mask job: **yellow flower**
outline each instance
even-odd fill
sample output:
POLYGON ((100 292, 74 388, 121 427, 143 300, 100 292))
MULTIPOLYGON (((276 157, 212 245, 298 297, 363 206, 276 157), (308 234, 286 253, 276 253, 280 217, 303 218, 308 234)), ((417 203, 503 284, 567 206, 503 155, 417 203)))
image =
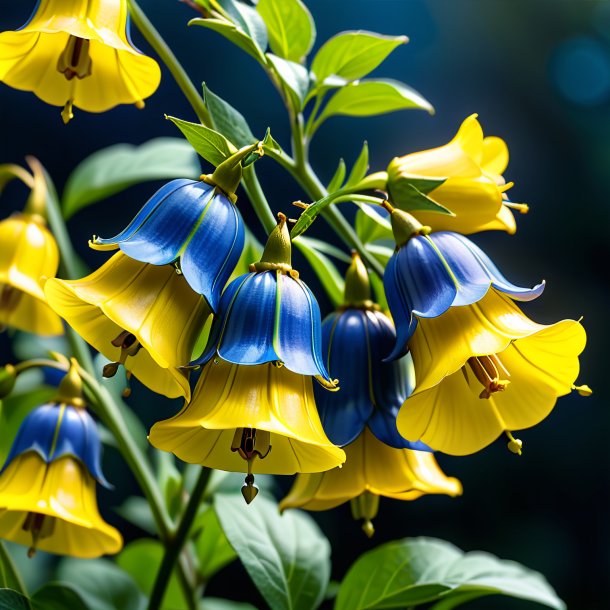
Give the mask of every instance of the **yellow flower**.
POLYGON ((80 461, 68 455, 48 463, 35 451, 28 451, 15 457, 0 476, 0 530, 2 537, 29 547, 31 556, 35 549, 85 558, 97 557, 104 554, 118 553, 122 546, 122 538, 119 532, 104 521, 97 510, 95 479, 80 461))
POLYGON ((297 374, 274 363, 255 365, 236 365, 216 358, 206 363, 194 392, 193 399, 174 417, 157 423, 152 427, 149 438, 153 446, 173 453, 184 461, 227 471, 278 474, 293 474, 297 472, 317 472, 334 468, 345 461, 345 452, 332 444, 324 432, 316 409, 311 376, 297 374))
POLYGON ((414 153, 392 159, 388 169, 388 188, 394 205, 412 213, 422 224, 430 226, 434 232, 446 230, 467 234, 487 230, 503 230, 513 234, 516 230, 516 223, 510 207, 527 212, 527 206, 509 203, 504 194, 513 184, 506 183, 502 175, 507 166, 509 157, 507 146, 502 139, 495 137, 484 137, 476 113, 465 120, 454 138, 447 144, 437 148, 414 153), (453 213, 453 216, 414 209, 408 207, 415 193, 414 188, 453 213))
POLYGON ((57 335, 63 332, 61 320, 47 304, 39 279, 44 276, 52 278, 56 274, 59 261, 58 249, 54 238, 39 215, 16 214, 0 222, 0 327, 7 326, 42 335, 57 335))
POLYGON ((124 364, 127 370, 153 391, 171 397, 190 397, 190 389, 187 377, 178 367, 188 364, 200 332, 210 312, 204 299, 191 290, 184 278, 171 265, 159 266, 138 262, 119 252, 96 271, 83 279, 72 281, 53 279, 46 282, 45 291, 49 304, 91 345, 114 363, 105 367, 105 376, 112 376, 120 364, 124 364))
POLYGON ((451 308, 439 317, 419 320, 418 328, 409 342, 415 368, 417 387, 400 409, 397 420, 399 432, 410 441, 420 440, 437 450, 456 455, 464 455, 476 452, 491 443, 504 431, 508 431, 510 450, 520 454, 520 442, 512 437, 510 431, 532 427, 544 419, 552 410, 558 397, 580 388, 573 385, 579 371, 578 357, 586 343, 585 331, 578 321, 566 320, 547 326, 536 324, 525 316, 512 300, 494 291, 489 291, 483 299, 471 305, 451 308))
POLYGON ((34 92, 40 99, 52 105, 63 106, 62 116, 66 124, 72 117, 72 106, 91 112, 103 112, 119 104, 135 104, 139 107, 143 106, 143 100, 153 94, 160 82, 160 70, 157 63, 134 48, 128 33, 128 13, 126 0, 39 0, 37 7, 29 21, 17 31, 0 33, 0 80, 17 89, 34 92))
POLYGON ((383 496, 400 500, 414 500, 426 494, 447 494, 452 496, 461 495, 462 487, 457 479, 445 476, 438 465, 433 454, 429 452, 393 448, 378 440, 367 427, 357 439, 345 447, 346 463, 342 468, 336 468, 327 472, 312 474, 299 474, 289 494, 280 502, 280 509, 293 508, 303 508, 309 510, 328 510, 351 500, 355 518, 364 519, 364 530, 369 535, 373 533, 371 519, 375 516, 378 499, 370 496, 383 496))

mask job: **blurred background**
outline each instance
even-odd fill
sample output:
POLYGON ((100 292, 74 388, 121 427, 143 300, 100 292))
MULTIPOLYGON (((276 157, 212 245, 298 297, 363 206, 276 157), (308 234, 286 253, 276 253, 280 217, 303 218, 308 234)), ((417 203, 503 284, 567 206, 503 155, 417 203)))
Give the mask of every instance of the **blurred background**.
MULTIPOLYGON (((316 516, 333 547, 333 578, 341 579, 358 554, 388 540, 422 534, 446 539, 466 550, 480 549, 518 561, 545 574, 571 609, 608 609, 608 575, 610 567, 610 508, 605 340, 609 292, 610 146, 610 1, 573 0, 305 0, 317 23, 317 48, 334 33, 348 29, 366 29, 386 34, 408 34, 411 43, 396 50, 374 74, 402 80, 422 93, 436 108, 436 116, 410 111, 366 119, 332 118, 320 131, 312 147, 313 165, 325 182, 332 176, 340 157, 353 164, 364 139, 369 143, 372 170, 384 169, 391 157, 447 143, 465 117, 477 111, 486 134, 500 136, 508 143, 512 159, 504 177, 515 182, 510 199, 530 204, 530 214, 519 217, 516 236, 494 233, 474 237, 513 282, 529 285, 547 279, 545 295, 524 309, 542 324, 580 316, 589 334, 579 383, 587 383, 596 391, 591 398, 562 397, 550 417, 534 429, 518 433, 525 450, 520 459, 509 452, 502 440, 476 455, 462 458, 438 457, 446 473, 461 478, 465 490, 462 498, 425 497, 412 503, 382 500, 374 538, 370 542, 351 519, 348 505, 316 516)), ((141 143, 154 137, 179 135, 164 113, 194 121, 194 115, 166 70, 161 86, 142 111, 124 106, 99 116, 77 111, 69 126, 62 125, 59 109, 45 105, 34 96, 0 85, 0 163, 23 163, 26 153, 39 157, 61 190, 69 173, 86 156, 100 148, 121 142, 141 143)), ((217 35, 202 28, 185 28, 194 11, 174 0, 141 0, 141 5, 172 46, 196 84, 203 82, 247 116, 254 133, 262 136, 268 125, 281 145, 290 146, 286 118, 277 94, 255 62, 217 35)), ((114 235, 159 185, 147 183, 76 214, 68 225, 78 253, 93 268, 106 258, 86 248, 91 234, 114 235)), ((256 166, 274 210, 284 210, 304 193, 269 160, 256 166)), ((102 492, 107 520, 127 529, 112 508, 135 489, 113 450, 106 450, 106 474, 118 489, 112 494, 102 492)), ((264 605, 236 563, 224 570, 210 586, 210 594, 229 594, 264 605)), ((175 409, 136 384, 131 403, 147 426, 175 409)), ((3 2, 0 30, 15 29, 27 19, 34 2, 3 2)), ((22 207, 26 191, 12 184, 0 200, 0 217, 22 207)), ((298 261, 304 279, 316 290, 324 314, 331 307, 304 261, 298 261)), ((528 603, 492 600, 471 607, 530 608, 528 603)), ((244 197, 240 209, 260 240, 264 236, 244 197)), ((14 359, 6 334, 0 337, 0 364, 14 359)), ((320 221, 311 234, 337 242, 320 221)), ((136 30, 132 38, 145 53, 151 51, 136 30)), ((278 488, 286 490, 290 481, 279 481, 278 488)))

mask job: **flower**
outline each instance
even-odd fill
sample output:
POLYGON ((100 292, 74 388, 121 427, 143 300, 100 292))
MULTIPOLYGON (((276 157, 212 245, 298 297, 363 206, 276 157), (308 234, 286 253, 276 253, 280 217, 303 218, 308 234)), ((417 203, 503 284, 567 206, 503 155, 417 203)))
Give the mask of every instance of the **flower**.
POLYGON ((62 118, 66 124, 73 116, 73 106, 92 112, 102 112, 121 104, 133 104, 143 108, 143 100, 153 94, 160 82, 160 70, 156 61, 144 55, 133 46, 129 34, 127 0, 39 0, 30 20, 17 31, 0 33, 0 80, 17 89, 33 92, 46 103, 63 107, 62 118))
POLYGON ((451 307, 469 305, 482 299, 490 289, 504 293, 517 300, 528 301, 538 297, 544 290, 544 281, 530 289, 519 287, 511 283, 504 277, 485 253, 467 238, 457 233, 449 232, 428 233, 412 216, 399 210, 392 210, 391 219, 397 243, 397 249, 388 262, 383 279, 389 307, 397 329, 397 341, 393 352, 387 357, 393 359, 405 353, 408 341, 417 326, 418 319, 433 318, 441 315, 451 307))
POLYGON ((96 271, 84 278, 72 281, 53 279, 46 281, 45 291, 49 304, 89 343, 114 363, 105 367, 104 375, 112 377, 121 363, 151 390, 172 398, 180 396, 190 398, 190 389, 187 377, 178 367, 189 364, 198 336, 210 312, 205 300, 191 290, 184 278, 170 266, 158 266, 137 262, 119 251, 96 271))
POLYGON ((36 214, 15 214, 0 222, 0 308, 0 330, 4 325, 41 335, 58 335, 63 333, 63 327, 60 319, 47 304, 40 282, 40 277, 55 277, 59 262, 59 253, 54 237, 48 230, 43 219, 36 214))
POLYGON ((80 393, 80 381, 73 367, 60 386, 57 401, 37 408, 24 419, 0 476, 0 536, 29 547, 28 555, 32 556, 38 549, 50 552, 85 558, 97 557, 107 553, 116 553, 122 548, 122 538, 119 532, 104 521, 98 512, 95 488, 95 481, 109 488, 100 469, 101 444, 95 423, 86 411, 80 393))
POLYGON ((410 212, 423 224, 431 226, 434 231, 450 230, 466 234, 487 230, 503 230, 513 234, 516 230, 516 223, 510 207, 527 213, 527 205, 509 203, 505 193, 513 184, 506 183, 502 175, 508 164, 509 155, 506 143, 498 137, 483 137, 483 132, 475 113, 464 121, 456 135, 448 144, 437 148, 409 154, 392 159, 388 167, 388 189, 393 203, 398 207, 410 212), (449 211, 451 215, 413 209, 412 202, 423 194, 449 211))
MULTIPOLYGON (((414 391, 399 411, 397 422, 399 432, 409 440, 421 440, 440 451, 456 455, 471 454, 487 446, 503 432, 532 427, 549 415, 558 397, 567 394, 573 389, 585 390, 573 385, 579 371, 578 356, 584 348, 586 340, 585 331, 578 321, 566 320, 547 326, 537 324, 526 317, 510 299, 491 290, 481 301, 467 306, 452 308, 438 318, 422 319, 409 344, 413 359, 417 384, 414 391)), ((509 434, 511 450, 520 454, 520 442, 509 434)))
POLYGON ((110 239, 95 237, 90 245, 96 249, 106 250, 119 248, 132 259, 155 265, 164 265, 175 262, 194 291, 204 296, 213 310, 217 309, 221 293, 237 262, 244 245, 244 228, 240 213, 228 196, 207 182, 178 179, 168 183, 155 193, 122 232, 110 239))
POLYGON ((364 520, 363 529, 370 537, 374 532, 371 521, 376 515, 380 495, 399 500, 414 500, 426 494, 447 494, 454 497, 463 493, 459 480, 444 475, 432 453, 407 449, 396 449, 380 441, 370 430, 365 428, 361 435, 345 448, 346 460, 345 466, 321 473, 298 475, 292 488, 280 504, 280 510, 299 508, 316 511, 330 509, 351 500, 354 518, 364 520))

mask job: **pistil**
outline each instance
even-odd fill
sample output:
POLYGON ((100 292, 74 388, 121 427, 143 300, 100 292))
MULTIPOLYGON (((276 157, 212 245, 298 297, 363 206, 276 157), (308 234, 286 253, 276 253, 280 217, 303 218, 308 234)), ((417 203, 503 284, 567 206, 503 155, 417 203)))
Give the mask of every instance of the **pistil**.
POLYGON ((128 331, 123 331, 110 342, 115 347, 119 347, 121 351, 120 356, 118 361, 110 363, 104 366, 102 375, 106 378, 113 377, 117 372, 120 365, 125 365, 127 357, 136 355, 142 347, 142 346, 136 336, 128 331))
POLYGON ((55 528, 55 518, 42 514, 34 512, 29 512, 26 517, 22 526, 22 530, 31 532, 32 540, 32 544, 28 550, 27 554, 29 558, 32 558, 36 553, 39 540, 50 537, 53 533, 55 528))
POLYGON ((241 490, 246 503, 250 504, 258 494, 259 489, 254 482, 255 480, 252 471, 252 466, 253 462, 256 458, 263 459, 268 455, 272 448, 270 441, 270 432, 253 428, 237 428, 234 437, 231 447, 231 451, 238 453, 242 459, 246 460, 248 465, 248 472, 241 490))
POLYGON ((501 373, 509 378, 510 375, 496 354, 483 356, 473 357, 468 359, 467 363, 473 372, 478 381, 484 386, 478 398, 489 399, 492 394, 505 390, 510 381, 505 379, 500 378, 501 373))

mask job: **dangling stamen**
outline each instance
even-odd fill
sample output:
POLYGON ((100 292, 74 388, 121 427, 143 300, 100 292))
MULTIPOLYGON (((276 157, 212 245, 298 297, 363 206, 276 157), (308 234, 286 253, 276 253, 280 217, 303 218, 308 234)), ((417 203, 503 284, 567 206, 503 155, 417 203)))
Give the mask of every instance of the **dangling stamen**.
POLYGON ((32 544, 27 553, 28 557, 32 558, 36 553, 39 540, 50 537, 53 534, 55 526, 55 518, 35 512, 29 512, 26 517, 22 526, 22 531, 31 531, 32 540, 32 544))
POLYGON ((251 471, 252 467, 252 460, 248 460, 248 473, 245 479, 244 484, 241 489, 242 495, 247 504, 249 504, 254 500, 257 495, 259 491, 258 487, 254 482, 254 476, 251 471))
POLYGON ((110 363, 104 366, 102 375, 106 378, 114 377, 120 365, 125 365, 127 357, 136 355, 142 347, 136 336, 128 331, 123 331, 110 343, 115 347, 120 347, 121 351, 119 361, 110 363))
POLYGON ((504 373, 506 376, 510 376, 508 372, 497 356, 493 355, 474 357, 469 358, 467 363, 473 372, 475 376, 484 388, 479 395, 479 398, 487 399, 494 393, 504 391, 510 382, 504 379, 500 379, 500 372, 504 373))
POLYGON ((92 71, 92 62, 89 54, 90 40, 77 37, 71 35, 65 47, 58 60, 57 66, 57 70, 64 75, 66 79, 70 81, 75 77, 79 79, 85 78, 91 75, 92 71))
POLYGON ((513 453, 517 455, 522 455, 522 448, 523 444, 521 440, 514 437, 510 431, 504 431, 509 441, 507 444, 508 449, 513 453))
POLYGON ((0 284, 0 312, 9 313, 13 312, 18 306, 23 294, 20 290, 7 284, 0 284))
POLYGON ((368 491, 366 491, 350 501, 352 515, 355 520, 363 520, 362 527, 365 534, 370 538, 374 535, 375 531, 372 521, 377 515, 379 506, 379 496, 368 491))
POLYGON ((580 395, 585 397, 588 396, 592 395, 593 391, 588 385, 584 384, 579 386, 573 385, 571 389, 577 391, 580 395))
POLYGON ((259 430, 255 428, 237 428, 234 437, 231 447, 231 451, 239 453, 240 457, 249 462, 255 458, 264 459, 269 453, 272 447, 270 443, 270 432, 263 430, 259 430))

